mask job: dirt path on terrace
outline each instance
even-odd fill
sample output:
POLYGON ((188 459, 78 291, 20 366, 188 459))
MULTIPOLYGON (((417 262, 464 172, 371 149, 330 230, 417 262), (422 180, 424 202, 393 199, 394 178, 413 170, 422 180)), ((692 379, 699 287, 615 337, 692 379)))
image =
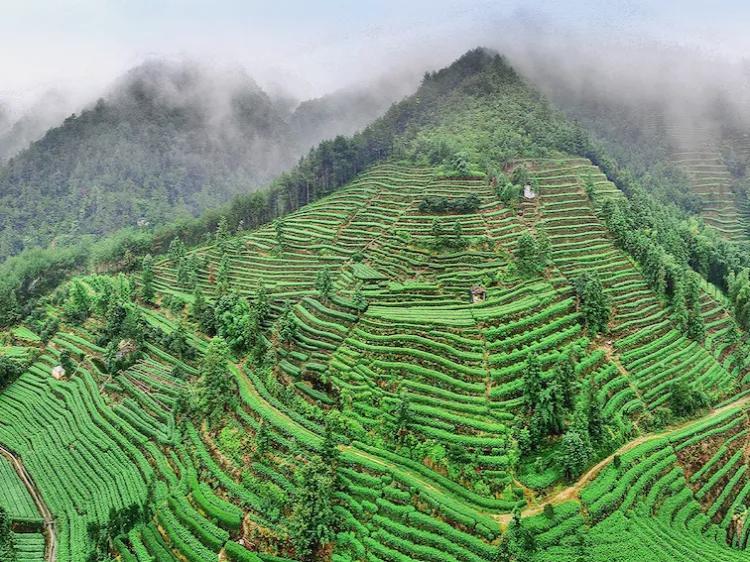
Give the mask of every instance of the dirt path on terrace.
MULTIPOLYGON (((616 455, 622 455, 642 444, 665 437, 684 428, 706 421, 730 410, 750 404, 750 394, 710 411, 704 416, 669 427, 662 431, 640 436, 627 443, 589 469, 573 484, 561 490, 556 491, 538 501, 535 505, 525 508, 520 514, 525 517, 541 514, 546 504, 559 504, 578 497, 582 489, 598 475, 604 467, 610 463, 616 455)), ((439 497, 455 499, 455 495, 438 484, 409 469, 372 455, 351 445, 341 445, 340 449, 344 455, 349 455, 354 460, 361 459, 374 463, 419 482, 420 486, 439 497)), ((247 375, 239 365, 232 365, 233 369, 241 382, 254 398, 273 410, 286 422, 315 439, 321 438, 293 420, 288 416, 271 405, 260 395, 247 375)), ((479 514, 493 518, 501 526, 506 526, 512 519, 513 513, 500 514, 489 512, 477 507, 468 505, 467 507, 479 514)))
POLYGON ((47 539, 45 549, 45 558, 46 562, 55 562, 56 558, 56 530, 54 518, 37 489, 31 477, 20 459, 13 452, 1 445, 0 446, 0 455, 8 459, 32 497, 44 521, 45 532, 47 539))
MULTIPOLYGON (((750 394, 720 407, 712 410, 704 416, 675 425, 659 432, 640 436, 622 446, 614 452, 600 461, 581 476, 575 483, 544 498, 536 505, 525 508, 521 513, 522 517, 534 516, 542 513, 545 505, 549 504, 556 505, 577 498, 584 487, 596 477, 602 469, 612 461, 615 456, 624 454, 642 444, 665 437, 679 430, 708 420, 732 409, 750 404, 750 394)), ((497 514, 492 517, 502 525, 507 525, 513 518, 512 514, 497 514)))
POLYGON ((633 392, 644 405, 646 404, 638 388, 634 383, 630 374, 622 364, 619 355, 614 350, 611 341, 607 340, 600 344, 600 348, 604 350, 606 359, 614 365, 620 373, 627 381, 629 386, 633 392))

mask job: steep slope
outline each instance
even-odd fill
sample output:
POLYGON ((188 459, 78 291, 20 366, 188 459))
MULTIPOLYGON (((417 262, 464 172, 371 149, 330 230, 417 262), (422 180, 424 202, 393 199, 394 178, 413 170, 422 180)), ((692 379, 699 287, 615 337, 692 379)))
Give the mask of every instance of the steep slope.
MULTIPOLYGON (((170 545, 192 559, 202 560, 229 535, 216 527, 208 544, 200 538, 214 524, 202 523, 201 535, 189 520, 201 517, 207 491, 190 483, 193 469, 218 486, 222 498, 250 510, 252 523, 230 535, 259 547, 271 548, 280 522, 267 521, 270 481, 292 493, 295 472, 291 461, 298 448, 317 450, 323 438, 319 409, 341 409, 335 427, 345 435, 340 471, 346 484, 338 505, 350 534, 347 548, 383 559, 452 552, 456 559, 490 559, 494 548, 469 536, 491 538, 499 532, 491 514, 509 513, 520 499, 506 476, 513 468, 508 454, 514 420, 523 419, 519 394, 524 359, 535 351, 546 366, 573 346, 577 349, 577 379, 594 378, 606 418, 632 420, 657 407, 666 386, 648 373, 662 373, 658 363, 673 365, 670 382, 678 373, 720 393, 728 378, 707 347, 690 343, 658 319, 663 312, 628 259, 614 249, 582 195, 581 182, 564 187, 565 173, 591 171, 590 164, 576 159, 532 162, 543 184, 541 200, 518 216, 502 206, 484 180, 443 180, 430 169, 388 165, 373 169, 346 189, 281 221, 283 249, 277 249, 276 228, 266 228, 231 242, 229 286, 253 297, 259 280, 267 288, 274 318, 287 302, 293 302, 294 337, 285 344, 274 330, 269 337, 278 354, 271 371, 253 364, 235 372, 243 399, 232 414, 202 430, 190 425, 175 433, 169 404, 180 382, 168 373, 180 361, 149 343, 146 357, 111 379, 96 369, 104 350, 92 342, 101 323, 63 327, 32 369, 0 397, 4 422, 2 440, 23 456, 59 518, 61 560, 77 559, 76 548, 86 548, 80 522, 102 520, 107 510, 145 501, 116 482, 133 481, 133 493, 153 478, 175 491, 195 489, 188 504, 170 499, 156 511, 160 530, 170 545), (596 260, 619 311, 612 328, 615 352, 610 355, 607 341, 586 339, 566 278, 596 260), (486 302, 470 304, 466 288, 507 268, 517 234, 537 221, 550 232, 554 264, 545 278, 489 283, 486 302), (473 245, 461 251, 435 255, 419 244, 430 239, 432 217, 417 210, 425 197, 456 193, 458 189, 481 200, 477 213, 442 218, 460 222, 473 245), (235 428, 250 436, 263 427, 274 443, 275 453, 232 453, 227 436, 235 428), (99 475, 79 491, 63 491, 64 472, 42 469, 53 448, 64 467, 79 462, 78 475, 99 475), (70 382, 51 382, 48 372, 61 348, 85 358, 70 382), (570 246, 576 233, 558 234, 564 215, 583 225, 579 241, 597 252, 581 257, 570 246), (316 293, 312 272, 325 267, 332 271, 334 291, 328 298, 316 293), (180 479, 166 463, 155 476, 146 458, 162 463, 160 448, 178 453, 180 479), (403 395, 409 396, 409 422, 400 438, 395 415, 403 395), (76 412, 74 426, 65 423, 67 438, 49 417, 54 410, 76 412), (107 460, 98 452, 74 461, 79 447, 124 451, 107 460), (369 305, 359 311, 348 298, 359 282, 369 305), (413 516, 402 515, 412 490, 420 493, 413 516), (111 425, 127 437, 103 449, 111 425), (386 473, 394 482, 376 492, 374 475, 386 473), (181 452, 184 437, 191 438, 193 453, 181 452), (87 505, 86 511, 71 512, 65 505, 87 505), (683 371, 673 357, 693 367, 693 373, 683 371), (361 519, 374 499, 378 511, 361 519), (476 530, 466 535, 467 521, 478 521, 476 530), (651 349, 672 349, 652 359, 651 349), (65 445, 71 438, 80 443, 74 450, 65 445), (61 409, 52 403, 69 395, 61 409), (439 537, 454 536, 452 547, 439 537), (47 445, 28 443, 26 435, 47 445)), ((187 296, 168 260, 157 268, 158 288, 174 311, 187 296)), ((564 535, 587 521, 558 508, 560 531, 540 529, 543 558, 564 535)), ((161 552, 156 527, 137 527, 119 548, 161 552)), ((197 278, 207 296, 216 291, 217 245, 196 251, 210 259, 197 278)), ((168 334, 174 327, 171 313, 142 309, 145 322, 168 334)), ((596 183, 602 196, 620 196, 604 179, 596 183)), ((190 338, 199 353, 206 345, 190 338)), ((535 501, 528 488, 524 502, 535 501)), ((155 332, 146 340, 159 342, 155 332)))
POLYGON ((152 63, 131 71, 106 99, 101 100, 92 108, 70 117, 8 163, 0 174, 0 192, 4 209, 3 228, 4 255, 15 253, 27 246, 45 245, 54 240, 60 245, 84 235, 110 232, 120 227, 163 223, 169 216, 194 213, 210 204, 224 201, 243 184, 252 186, 268 181, 286 162, 281 159, 280 145, 285 138, 285 124, 268 97, 247 78, 237 80, 226 96, 211 96, 205 76, 195 68, 152 63))
POLYGON ((680 327, 676 283, 671 295, 621 247, 619 233, 608 229, 626 197, 590 160, 562 150, 578 148, 577 130, 557 116, 500 58, 476 50, 425 81, 416 97, 393 109, 383 122, 403 125, 392 138, 402 156, 371 165, 340 189, 256 229, 232 234, 224 221, 210 240, 187 250, 179 240, 134 276, 92 275, 73 280, 45 299, 8 335, 2 352, 27 367, 0 395, 0 442, 23 461, 57 520, 58 561, 118 554, 124 561, 435 560, 745 560, 744 512, 747 367, 742 363, 732 317, 715 289, 688 272, 689 323, 704 328, 700 335, 680 327), (580 286, 595 273, 611 315, 597 333, 590 313, 591 293, 580 286), (517 180, 510 198, 499 169, 517 180), (471 172, 480 163, 492 166, 488 175, 471 172), (51 375, 57 364, 67 371, 60 381, 51 375), (696 403, 685 412, 680 392, 696 403), (534 197, 517 197, 524 186, 534 197), (537 514, 552 497, 553 508, 537 514))
POLYGON ((748 193, 742 184, 746 177, 746 170, 750 155, 747 134, 727 133, 720 135, 705 132, 701 135, 689 130, 678 129, 671 132, 676 139, 672 157, 675 164, 687 174, 690 187, 703 203, 700 211, 706 222, 730 240, 747 241, 750 233, 750 216, 748 212, 748 193), (696 145, 687 141, 685 137, 703 139, 696 145))
MULTIPOLYGON (((282 174, 264 191, 236 196, 230 205, 206 213, 194 220, 174 220, 154 231, 142 228, 121 231, 118 236, 92 239, 82 235, 57 237, 54 245, 42 250, 32 250, 13 257, 0 266, 0 325, 9 325, 16 321, 23 308, 29 309, 38 297, 45 294, 62 279, 74 272, 133 268, 137 258, 149 253, 162 253, 176 234, 194 245, 215 229, 220 216, 226 216, 231 231, 252 228, 321 198, 339 188, 372 164, 390 158, 407 158, 451 170, 460 164, 463 173, 469 165, 477 169, 496 168, 516 156, 543 156, 555 149, 582 150, 580 131, 551 110, 542 99, 502 58, 478 49, 468 53, 450 67, 427 75, 417 92, 391 107, 384 116, 350 138, 340 136, 320 144, 287 173, 282 174)), ((42 228, 56 229, 61 225, 46 221, 42 228)))
POLYGON ((72 102, 69 98, 55 90, 46 92, 34 101, 30 106, 15 114, 2 115, 2 109, 0 109, 0 165, 4 165, 8 160, 27 147, 33 142, 41 138, 50 127, 59 125, 69 113, 72 102))

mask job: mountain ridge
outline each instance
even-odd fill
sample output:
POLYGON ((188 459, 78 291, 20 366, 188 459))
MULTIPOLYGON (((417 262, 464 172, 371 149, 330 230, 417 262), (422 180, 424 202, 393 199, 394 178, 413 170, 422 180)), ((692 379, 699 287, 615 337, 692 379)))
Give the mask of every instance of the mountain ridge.
POLYGON ((390 94, 344 91, 305 103, 292 111, 279 100, 272 99, 244 72, 215 71, 186 63, 151 61, 126 73, 98 102, 69 117, 11 159, 0 171, 0 197, 7 211, 0 225, 0 257, 15 254, 27 247, 72 244, 82 237, 109 233, 124 227, 160 226, 176 216, 191 217, 230 200, 235 194, 250 192, 266 184, 295 162, 310 148, 329 135, 350 134, 382 112, 392 101, 390 94))
POLYGON ((393 560, 519 561, 640 560, 653 556, 677 560, 746 559, 745 506, 750 480, 743 456, 750 430, 746 408, 750 367, 745 359, 746 331, 735 320, 747 257, 736 244, 712 236, 664 205, 541 96, 498 55, 476 48, 445 69, 426 75, 420 89, 357 135, 323 143, 264 193, 238 199, 213 221, 177 236, 120 273, 81 275, 34 299, 24 299, 6 337, 7 385, 0 396, 0 440, 19 453, 58 523, 57 551, 60 562, 121 556, 124 560, 372 561, 393 560), (583 488, 540 512, 529 510, 590 471, 597 472, 583 488))

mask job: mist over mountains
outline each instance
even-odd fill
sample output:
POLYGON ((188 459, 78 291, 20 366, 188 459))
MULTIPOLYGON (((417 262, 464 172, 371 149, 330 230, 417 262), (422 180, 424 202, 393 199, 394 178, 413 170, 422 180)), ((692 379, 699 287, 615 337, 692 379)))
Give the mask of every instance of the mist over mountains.
POLYGON ((24 116, 13 124, 7 114, 0 123, 0 158, 13 156, 0 171, 0 203, 6 211, 0 219, 0 256, 12 255, 28 247, 75 240, 80 236, 104 234, 125 226, 149 227, 180 216, 195 216, 207 208, 223 203, 237 193, 250 192, 267 183, 298 160, 300 156, 323 139, 355 132, 384 112, 388 106, 406 92, 403 82, 386 81, 371 88, 344 90, 301 103, 282 94, 267 95, 245 71, 237 68, 212 68, 197 63, 150 60, 126 73, 97 101, 45 132, 44 127, 55 120, 55 108, 65 105, 48 98, 41 100, 24 116))
POLYGON ((49 128, 59 126, 62 122, 78 104, 71 95, 60 90, 50 89, 34 97, 21 107, 16 107, 10 102, 3 103, 3 99, 0 95, 0 165, 4 164, 9 159, 17 154, 44 135, 49 128))
POLYGON ((750 562, 750 82, 749 6, 675 2, 439 2, 127 2, 28 0, 3 4, 0 99, 0 562, 727 562, 750 562))
POLYGON ((507 56, 514 66, 543 92, 553 103, 586 126, 600 129, 605 134, 610 125, 602 126, 613 112, 628 121, 632 129, 644 130, 648 134, 656 131, 677 148, 691 148, 715 139, 728 129, 747 129, 750 125, 750 62, 744 58, 730 59, 688 44, 671 44, 647 37, 609 36, 576 33, 549 22, 530 18, 517 21, 519 28, 516 36, 534 37, 534 40, 517 41, 512 38, 501 38, 490 44, 507 56))
MULTIPOLYGON (((423 72, 440 65, 420 50, 373 69, 372 75, 384 77, 338 90, 319 98, 301 101, 287 92, 299 90, 288 76, 261 87, 244 67, 215 65, 179 59, 151 58, 123 75, 96 100, 93 96, 75 116, 68 116, 72 98, 51 92, 21 113, 0 112, 0 163, 12 158, 0 171, 0 201, 8 211, 0 220, 0 259, 29 247, 68 243, 83 236, 104 234, 125 226, 144 227, 159 225, 167 219, 192 216, 271 182, 321 140, 354 133, 383 114, 390 104, 413 92, 423 72)), ((528 82, 542 91, 552 103, 602 141, 620 158, 643 171, 672 150, 703 145, 750 124, 750 95, 748 63, 716 59, 697 49, 645 41, 639 44, 615 38, 591 37, 598 47, 592 50, 587 37, 531 17, 514 16, 495 25, 512 33, 482 33, 487 46, 503 54, 528 82)), ((432 57, 441 58, 457 38, 450 38, 432 57)))

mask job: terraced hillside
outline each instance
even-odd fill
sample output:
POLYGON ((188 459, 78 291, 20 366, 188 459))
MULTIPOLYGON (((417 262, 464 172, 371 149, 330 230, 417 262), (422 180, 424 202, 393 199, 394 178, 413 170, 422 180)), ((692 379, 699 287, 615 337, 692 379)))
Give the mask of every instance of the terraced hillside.
POLYGON ((747 241, 750 224, 750 218, 747 195, 731 187, 736 179, 730 167, 732 163, 727 160, 730 151, 732 160, 746 163, 750 157, 750 143, 747 136, 734 134, 718 138, 716 132, 673 129, 671 133, 677 143, 672 155, 673 162, 687 174, 692 191, 701 198, 703 204, 701 213, 706 223, 730 240, 747 241), (694 138, 704 138, 701 141, 690 140, 694 138))
POLYGON ((733 408, 687 427, 650 440, 622 455, 620 466, 607 466, 581 494, 582 505, 594 523, 586 541, 599 556, 607 556, 617 560, 633 559, 633 553, 652 559, 669 560, 690 559, 697 551, 706 560, 745 559, 745 552, 729 554, 722 548, 716 548, 716 544, 729 544, 744 550, 747 539, 744 523, 745 509, 744 502, 748 492, 744 454, 747 432, 747 414, 741 409, 733 408))
MULTIPOLYGON (((22 460, 55 520, 57 561, 83 561, 100 546, 124 560, 380 560, 492 560, 531 539, 530 556, 537 560, 634 559, 649 552, 657 559, 742 559, 745 543, 743 500, 746 494, 744 371, 727 335, 733 323, 722 303, 704 290, 699 300, 707 336, 695 342, 673 328, 670 306, 652 290, 631 258, 615 245, 600 216, 605 201, 623 196, 588 160, 563 156, 515 162, 528 168, 539 195, 508 207, 484 177, 445 177, 429 167, 392 163, 374 166, 343 189, 268 226, 158 259, 154 267, 155 305, 140 300, 144 280, 93 276, 73 283, 46 302, 43 324, 57 327, 43 338, 28 328, 15 329, 7 350, 31 365, 0 397, 0 442, 22 460), (259 321, 256 342, 226 359, 236 398, 218 416, 195 417, 184 412, 204 371, 209 335, 202 333, 195 298, 216 304, 218 330, 229 338, 242 301, 259 321), (679 381, 705 393, 711 405, 729 402, 737 406, 707 413, 701 422, 653 435, 679 381), (597 271, 613 311, 607 334, 595 336, 588 331, 574 286, 581 273, 597 271), (304 555, 298 534, 300 506, 311 477, 320 496, 330 489, 327 519, 332 530, 304 555), (604 425, 580 473, 564 478, 564 436, 597 411, 604 425), (541 378, 539 399, 561 408, 562 428, 540 431, 530 422, 527 381, 536 368, 541 378), (524 232, 549 239, 549 260, 541 272, 527 276, 518 270, 518 240, 524 232), (465 205, 460 213, 434 213, 424 202, 460 197, 465 205), (333 472, 322 480, 308 471, 322 457, 333 472), (88 301, 86 319, 71 320, 71 302, 88 301), (555 403, 556 381, 567 384, 571 403, 555 403), (68 364, 63 380, 51 377, 52 368, 68 364), (538 445, 523 444, 527 432, 538 431, 538 445), (472 303, 471 287, 484 288, 485 296, 472 303), (227 301, 234 303, 228 318, 220 313, 227 301), (137 353, 122 342, 139 341, 137 353)), ((40 517, 12 471, 0 465, 4 494, 0 497, 20 531, 29 523, 41 532, 40 517)), ((16 541, 23 556, 39 559, 38 534, 25 533, 16 541)))
POLYGON ((3 294, 19 322, 0 334, 0 551, 14 551, 18 560, 158 562, 422 561, 742 560, 746 559, 748 392, 747 338, 736 310, 750 289, 738 289, 731 299, 700 275, 696 254, 719 282, 744 264, 738 252, 710 261, 717 237, 697 238, 677 215, 658 221, 637 187, 623 181, 580 130, 560 117, 500 58, 476 49, 447 69, 426 76, 417 96, 404 100, 360 136, 326 144, 265 194, 241 200, 203 234, 198 225, 175 227, 192 245, 177 236, 162 255, 134 257, 154 240, 129 248, 118 273, 80 274, 41 297, 29 298, 40 272, 3 294))
POLYGON ((649 287, 629 257, 613 245, 603 224, 596 216, 596 209, 609 197, 622 197, 621 193, 585 160, 564 160, 541 164, 535 173, 541 187, 540 207, 542 227, 549 233, 552 246, 553 261, 570 280, 583 271, 597 271, 611 299, 614 312, 611 333, 615 359, 623 366, 631 378, 634 393, 627 401, 635 400, 630 407, 638 408, 638 400, 650 409, 656 408, 666 400, 665 391, 675 375, 701 381, 706 389, 713 389, 719 394, 732 388, 736 379, 741 376, 726 343, 732 324, 731 317, 719 302, 705 291, 701 297, 701 311, 707 326, 707 336, 702 345, 692 342, 672 328, 674 323, 664 305, 649 287), (595 205, 591 205, 582 185, 587 179, 595 185, 594 197, 595 205))
POLYGON ((731 176, 722 159, 720 152, 715 149, 707 148, 702 150, 677 152, 674 156, 675 161, 688 175, 693 192, 701 197, 704 202, 702 214, 707 224, 715 228, 723 235, 732 240, 743 240, 747 238, 748 218, 736 195, 730 190, 731 176))
MULTIPOLYGON (((622 102, 591 92, 566 92, 564 88, 550 88, 549 94, 567 114, 585 127, 596 143, 605 148, 612 161, 604 168, 627 167, 632 176, 624 182, 634 181, 645 189, 668 210, 700 217, 708 228, 707 235, 717 234, 723 239, 739 243, 747 243, 750 222, 747 193, 747 166, 750 161, 750 136, 742 119, 730 112, 723 113, 716 108, 683 107, 673 99, 622 102)), ((604 163, 602 159, 594 157, 594 161, 604 163)))

